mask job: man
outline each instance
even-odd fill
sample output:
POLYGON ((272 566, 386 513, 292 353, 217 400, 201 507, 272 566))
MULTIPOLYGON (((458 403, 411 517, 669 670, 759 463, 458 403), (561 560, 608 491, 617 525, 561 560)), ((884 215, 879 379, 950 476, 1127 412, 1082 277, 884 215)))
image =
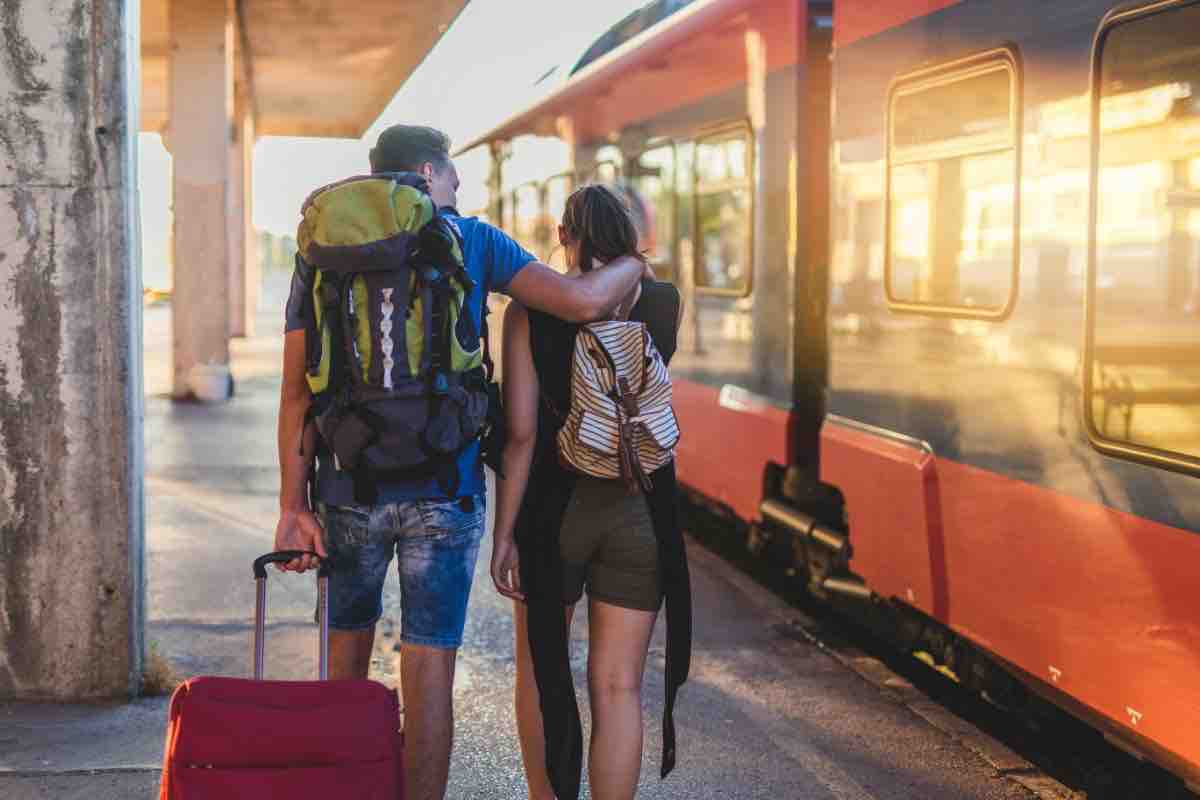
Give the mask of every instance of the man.
MULTIPOLYGON (((441 800, 445 794, 453 732, 452 689, 456 652, 461 643, 470 588, 485 521, 485 486, 478 441, 467 447, 458 460, 458 489, 451 498, 438 480, 380 483, 376 505, 355 505, 352 479, 321 458, 314 492, 320 508, 310 509, 305 486, 316 446, 314 428, 305 421, 311 398, 305 378, 305 314, 311 314, 312 271, 296 270, 288 303, 278 438, 281 473, 281 512, 275 539, 276 549, 310 550, 325 559, 330 551, 337 555, 330 585, 330 678, 366 678, 373 646, 375 625, 382 612, 382 588, 393 553, 397 555, 402 597, 401 678, 406 721, 406 787, 408 800, 441 800)), ((432 128, 397 125, 384 131, 370 154, 372 172, 415 172, 426 177, 434 203, 451 213, 462 234, 465 266, 477 286, 466 303, 478 326, 488 291, 503 291, 524 304, 576 322, 604 317, 633 289, 645 268, 632 257, 572 280, 543 264, 499 230, 474 218, 460 218, 454 210, 459 179, 449 156, 449 137, 432 128)), ((305 555, 284 567, 300 572, 318 566, 319 559, 305 555)))

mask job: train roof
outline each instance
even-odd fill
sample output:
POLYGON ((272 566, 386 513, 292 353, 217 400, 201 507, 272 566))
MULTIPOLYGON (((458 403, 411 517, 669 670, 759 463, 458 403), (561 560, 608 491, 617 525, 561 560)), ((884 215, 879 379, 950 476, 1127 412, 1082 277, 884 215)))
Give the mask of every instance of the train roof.
POLYGON ((573 75, 585 67, 684 7, 692 4, 696 0, 654 0, 630 13, 597 38, 573 66, 568 74, 573 75))
POLYGON ((744 80, 744 49, 740 41, 731 47, 730 36, 744 32, 749 23, 747 11, 764 6, 785 6, 795 0, 656 0, 622 20, 590 47, 575 65, 568 79, 541 99, 459 148, 460 153, 491 142, 508 140, 523 134, 563 135, 560 119, 569 118, 570 136, 580 143, 598 139, 638 120, 694 100, 718 88, 744 80))

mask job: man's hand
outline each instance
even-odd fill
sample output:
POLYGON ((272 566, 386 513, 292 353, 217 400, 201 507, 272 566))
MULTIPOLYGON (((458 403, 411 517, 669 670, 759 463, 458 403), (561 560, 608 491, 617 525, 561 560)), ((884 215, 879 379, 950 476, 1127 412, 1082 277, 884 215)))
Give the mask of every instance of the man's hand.
POLYGON ((510 598, 523 601, 525 597, 521 590, 520 584, 518 552, 511 534, 504 536, 497 536, 494 541, 491 565, 491 574, 495 587, 500 594, 510 598))
POLYGON ((328 558, 324 543, 322 527, 313 513, 307 510, 282 512, 275 532, 275 550, 298 550, 315 551, 319 557, 306 555, 276 566, 278 570, 302 572, 319 567, 321 559, 328 558))

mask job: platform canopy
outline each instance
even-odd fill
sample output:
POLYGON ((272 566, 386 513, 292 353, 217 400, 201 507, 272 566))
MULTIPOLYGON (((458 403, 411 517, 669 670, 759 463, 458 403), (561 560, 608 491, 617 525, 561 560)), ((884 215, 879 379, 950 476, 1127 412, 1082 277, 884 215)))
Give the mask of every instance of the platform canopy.
MULTIPOLYGON (((589 49, 561 83, 549 89, 541 99, 508 119, 469 137, 458 152, 465 152, 483 144, 507 140, 523 135, 562 136, 565 124, 575 142, 589 142, 613 136, 626 125, 685 105, 746 82, 746 32, 798 0, 658 0, 618 23, 589 49)), ((794 60, 797 31, 767 26, 764 31, 770 70, 794 60)))
MULTIPOLYGON (((234 12, 238 78, 245 85, 254 112, 257 135, 361 137, 467 4, 465 0, 310 0, 229 0, 234 12)), ((141 128, 145 131, 163 131, 168 123, 171 32, 171 0, 141 0, 142 73, 141 128)))

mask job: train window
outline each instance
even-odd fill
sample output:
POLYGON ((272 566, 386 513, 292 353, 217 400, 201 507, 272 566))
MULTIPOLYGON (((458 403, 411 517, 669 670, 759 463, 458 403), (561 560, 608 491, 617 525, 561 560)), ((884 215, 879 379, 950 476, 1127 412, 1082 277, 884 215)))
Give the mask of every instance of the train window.
POLYGON ((888 110, 887 209, 886 213, 885 284, 889 305, 893 310, 941 316, 1002 319, 1010 312, 1016 296, 1019 232, 1020 95, 1018 61, 1013 50, 1000 49, 902 76, 892 84, 888 110))
POLYGON ((518 186, 513 192, 513 226, 511 234, 521 245, 539 257, 543 257, 542 250, 542 242, 539 236, 539 224, 542 211, 541 204, 541 187, 536 181, 518 186))
MULTIPOLYGON (((676 144, 675 152, 676 186, 681 188, 676 194, 677 210, 675 218, 678 226, 676 239, 677 243, 677 263, 682 269, 695 263, 693 227, 695 220, 693 210, 693 197, 690 191, 683 190, 683 187, 691 187, 694 183, 692 168, 695 146, 692 141, 683 141, 676 144)), ((684 282, 686 275, 679 270, 676 274, 677 282, 684 282)), ((695 275, 690 270, 688 275, 695 275)))
POLYGON ((748 126, 740 125, 697 139, 692 157, 694 233, 694 279, 697 292, 745 297, 751 290, 752 260, 752 211, 753 195, 750 177, 753 173, 752 160, 752 141, 748 126))
POLYGON ((1200 472, 1200 3, 1177 1, 1111 15, 1102 28, 1092 55, 1092 160, 1086 342, 1083 375, 1084 413, 1091 442, 1103 452, 1193 474, 1200 472))
POLYGON ((628 170, 628 187, 629 203, 639 230, 640 239, 639 246, 647 254, 659 280, 676 281, 676 261, 674 252, 676 208, 675 175, 675 148, 670 144, 645 151, 633 161, 628 170))

